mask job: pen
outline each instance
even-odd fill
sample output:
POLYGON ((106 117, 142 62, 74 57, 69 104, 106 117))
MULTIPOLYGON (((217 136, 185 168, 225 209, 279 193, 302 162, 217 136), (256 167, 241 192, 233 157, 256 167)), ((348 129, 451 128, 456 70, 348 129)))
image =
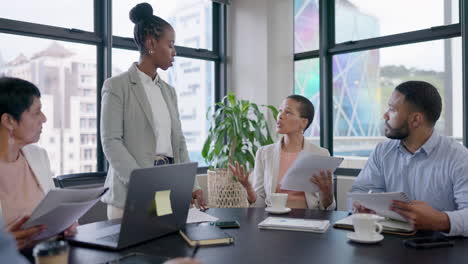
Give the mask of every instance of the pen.
POLYGON ((199 248, 199 244, 197 243, 192 253, 191 258, 194 258, 199 248))

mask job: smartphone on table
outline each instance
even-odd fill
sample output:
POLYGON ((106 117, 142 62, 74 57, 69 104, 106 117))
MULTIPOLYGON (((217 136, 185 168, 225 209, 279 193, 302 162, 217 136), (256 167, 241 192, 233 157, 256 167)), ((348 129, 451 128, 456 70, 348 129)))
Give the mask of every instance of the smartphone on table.
POLYGON ((231 221, 219 221, 211 222, 210 224, 218 227, 223 229, 226 228, 240 228, 240 225, 238 221, 234 220, 229 220, 231 221))
POLYGON ((433 248, 442 247, 452 247, 455 243, 446 237, 439 236, 437 237, 423 237, 415 238, 404 240, 404 244, 409 247, 421 249, 433 248))

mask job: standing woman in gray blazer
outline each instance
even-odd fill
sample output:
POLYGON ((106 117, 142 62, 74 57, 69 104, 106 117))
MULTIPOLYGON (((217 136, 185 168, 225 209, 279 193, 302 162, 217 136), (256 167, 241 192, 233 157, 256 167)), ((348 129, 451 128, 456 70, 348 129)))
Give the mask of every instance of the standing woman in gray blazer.
MULTIPOLYGON (((105 184, 110 189, 101 200, 108 204, 107 213, 109 219, 121 218, 126 198, 130 174, 133 169, 169 164, 188 162, 189 158, 185 140, 181 127, 175 89, 160 78, 157 73, 157 69, 167 70, 172 64, 176 54, 175 45, 175 32, 170 24, 158 16, 154 16, 152 7, 147 3, 142 3, 135 6, 130 12, 130 19, 134 24, 134 40, 140 52, 139 61, 132 64, 128 71, 106 80, 103 87, 102 93, 101 134, 104 153, 110 165, 105 184)), ((205 203, 202 192, 196 180, 192 195, 197 201, 199 206, 204 207, 205 203)))

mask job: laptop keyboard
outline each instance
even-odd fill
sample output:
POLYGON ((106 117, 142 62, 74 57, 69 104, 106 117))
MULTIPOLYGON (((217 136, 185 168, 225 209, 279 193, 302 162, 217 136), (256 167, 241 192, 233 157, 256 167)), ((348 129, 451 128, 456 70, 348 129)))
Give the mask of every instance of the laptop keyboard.
POLYGON ((119 233, 111 235, 110 235, 103 237, 102 237, 97 240, 101 240, 105 241, 118 243, 119 237, 119 233))

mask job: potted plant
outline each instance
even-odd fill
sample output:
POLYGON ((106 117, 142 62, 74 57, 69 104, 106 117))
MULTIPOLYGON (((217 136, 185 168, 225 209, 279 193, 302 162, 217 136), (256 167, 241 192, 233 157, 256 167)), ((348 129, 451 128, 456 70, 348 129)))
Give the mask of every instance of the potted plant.
MULTIPOLYGON (((208 202, 210 207, 248 207, 248 202, 246 197, 246 192, 242 186, 227 167, 227 164, 236 161, 249 170, 254 167, 256 150, 261 146, 274 143, 273 141, 267 121, 264 115, 260 110, 258 105, 249 101, 236 99, 235 95, 231 91, 222 101, 215 104, 215 110, 210 119, 211 107, 208 111, 207 118, 212 120, 212 124, 202 150, 202 155, 211 168, 208 171, 208 202)), ((278 111, 275 107, 268 105, 267 107, 276 119, 278 111)))

